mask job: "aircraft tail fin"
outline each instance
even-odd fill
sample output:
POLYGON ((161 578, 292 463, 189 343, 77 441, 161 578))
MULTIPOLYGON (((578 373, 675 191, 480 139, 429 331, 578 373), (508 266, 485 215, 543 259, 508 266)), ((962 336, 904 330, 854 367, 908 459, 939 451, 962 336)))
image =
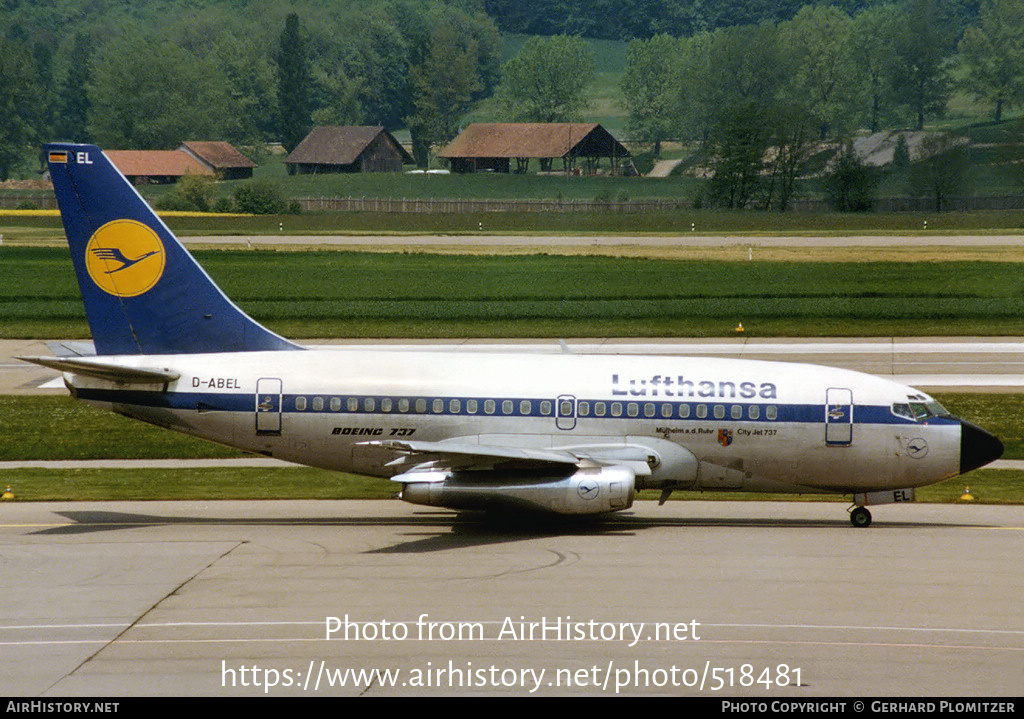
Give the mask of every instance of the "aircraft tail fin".
POLYGON ((300 347, 265 329, 230 301, 104 153, 96 146, 58 143, 46 146, 50 171, 97 354, 181 354, 296 349, 300 347))

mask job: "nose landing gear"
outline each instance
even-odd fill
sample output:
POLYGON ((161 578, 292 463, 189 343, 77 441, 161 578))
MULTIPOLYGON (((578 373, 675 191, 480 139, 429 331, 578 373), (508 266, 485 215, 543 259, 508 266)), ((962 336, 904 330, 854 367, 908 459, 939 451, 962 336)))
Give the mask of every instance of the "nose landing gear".
POLYGON ((865 528, 871 525, 872 517, 870 512, 865 506, 856 506, 850 512, 850 518, 851 524, 855 527, 865 528))

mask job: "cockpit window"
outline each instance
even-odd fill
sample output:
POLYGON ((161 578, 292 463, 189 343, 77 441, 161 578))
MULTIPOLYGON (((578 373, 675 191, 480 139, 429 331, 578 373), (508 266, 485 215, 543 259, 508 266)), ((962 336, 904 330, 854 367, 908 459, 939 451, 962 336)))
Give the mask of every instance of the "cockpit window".
POLYGON ((933 400, 926 402, 893 403, 891 410, 895 415, 919 422, 924 422, 933 417, 946 417, 950 416, 948 411, 939 403, 933 400))
POLYGON ((926 405, 922 403, 912 402, 910 405, 916 420, 921 421, 928 419, 931 415, 931 413, 926 405))
POLYGON ((915 419, 914 413, 912 411, 909 404, 901 403, 894 403, 892 406, 892 412, 897 416, 903 417, 911 420, 915 419))

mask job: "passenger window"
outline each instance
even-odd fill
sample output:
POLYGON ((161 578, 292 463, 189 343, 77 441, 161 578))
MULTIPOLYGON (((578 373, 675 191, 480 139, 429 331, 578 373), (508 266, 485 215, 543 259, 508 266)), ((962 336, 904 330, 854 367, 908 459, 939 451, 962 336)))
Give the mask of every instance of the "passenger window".
POLYGON ((461 409, 461 404, 460 400, 456 399, 451 399, 449 402, 449 414, 459 414, 461 409))
POLYGON ((527 400, 522 400, 520 403, 520 415, 529 416, 532 412, 532 405, 531 401, 527 400))
POLYGON ((410 407, 410 403, 409 399, 405 398, 400 398, 398 402, 398 407, 399 411, 404 413, 409 411, 410 407))
POLYGON ((589 416, 590 412, 590 403, 585 401, 579 401, 577 407, 577 412, 579 416, 589 416))
POLYGON ((330 407, 331 411, 336 412, 340 411, 341 407, 341 399, 338 397, 332 397, 330 400, 330 407))
POLYGON ((441 414, 444 410, 444 401, 441 399, 434 399, 431 404, 432 404, 432 412, 436 414, 441 414))
POLYGON ((743 416, 743 409, 741 405, 731 405, 731 418, 735 420, 740 420, 743 416))
POLYGON ((631 402, 627 404, 627 413, 629 417, 637 417, 639 413, 639 408, 637 403, 631 402))
POLYGON ((484 410, 486 414, 494 414, 496 407, 495 400, 489 399, 485 401, 484 406, 484 410))
POLYGON ((597 402, 595 405, 595 415, 599 417, 604 417, 606 413, 606 404, 603 402, 597 402))
POLYGON ((707 417, 707 406, 703 404, 699 404, 701 405, 697 405, 696 411, 696 415, 698 419, 703 419, 707 417))
POLYGON ((504 400, 502 403, 502 414, 507 415, 511 415, 513 412, 513 402, 510 400, 504 400))
POLYGON ((752 420, 758 419, 760 414, 759 405, 751 405, 748 409, 748 418, 752 420))
POLYGON ((715 419, 723 419, 725 416, 725 407, 721 405, 715 405, 713 409, 713 414, 715 419))
POLYGON ((348 412, 356 412, 358 409, 358 399, 353 397, 347 398, 346 406, 348 412))
POLYGON ((375 412, 376 406, 376 402, 374 398, 366 398, 364 401, 364 411, 369 413, 371 412, 375 412))
POLYGON ((682 403, 679 408, 679 414, 680 418, 688 418, 690 415, 690 407, 687 403, 682 403))
POLYGON ((777 407, 773 405, 767 405, 765 413, 766 419, 773 421, 777 419, 777 407))
POLYGON ((645 417, 654 417, 656 413, 656 405, 652 403, 645 403, 644 408, 644 413, 645 417))
POLYGON ((295 398, 295 407, 297 411, 305 411, 307 408, 307 398, 303 396, 300 396, 295 398))
POLYGON ((668 403, 663 403, 661 406, 661 416, 664 418, 670 418, 672 415, 672 405, 668 403))
POLYGON ((476 414, 478 410, 478 401, 473 399, 467 400, 466 411, 470 414, 476 414))
POLYGON ((393 405, 393 400, 390 398, 383 398, 381 401, 381 411, 387 413, 392 411, 393 405))
POLYGON ((620 417, 622 414, 622 403, 616 402, 611 404, 611 412, 612 416, 616 417, 620 417))
POLYGON ((425 398, 420 398, 415 400, 415 411, 418 413, 425 413, 427 409, 427 402, 425 398))
POLYGON ((541 402, 540 407, 541 414, 544 416, 550 416, 552 411, 552 402, 547 400, 541 402))

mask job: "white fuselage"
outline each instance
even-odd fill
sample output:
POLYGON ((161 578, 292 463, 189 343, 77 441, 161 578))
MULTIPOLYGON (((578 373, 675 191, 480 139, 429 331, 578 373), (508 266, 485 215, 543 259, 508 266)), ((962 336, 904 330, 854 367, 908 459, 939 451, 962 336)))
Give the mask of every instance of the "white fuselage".
POLYGON ((110 357, 105 359, 133 368, 171 368, 181 376, 167 385, 123 385, 73 374, 64 375, 76 396, 133 417, 246 450, 303 464, 386 477, 399 471, 387 466, 397 455, 380 440, 446 441, 543 450, 600 446, 613 455, 617 446, 648 449, 650 473, 637 475, 637 487, 850 493, 922 486, 959 473, 961 426, 956 419, 938 416, 917 419, 893 412, 894 405, 931 400, 916 390, 885 379, 846 370, 799 364, 707 358, 351 349, 299 351, 110 357))

